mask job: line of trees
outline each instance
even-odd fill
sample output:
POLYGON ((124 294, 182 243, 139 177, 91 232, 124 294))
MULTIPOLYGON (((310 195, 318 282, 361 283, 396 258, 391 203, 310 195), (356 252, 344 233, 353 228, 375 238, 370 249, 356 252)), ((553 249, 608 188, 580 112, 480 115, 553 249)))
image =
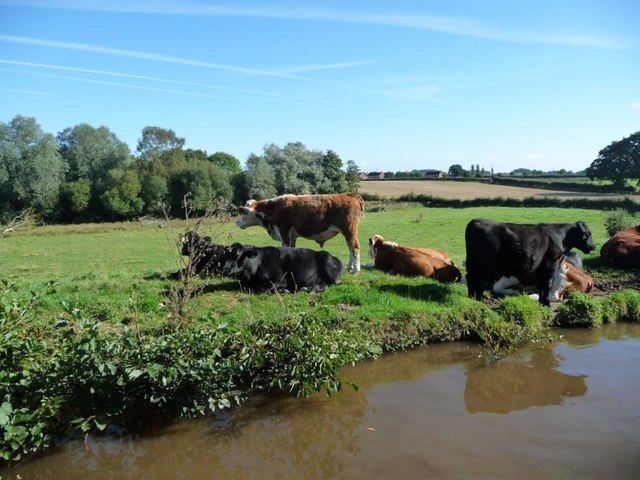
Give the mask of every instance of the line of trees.
POLYGON ((301 142, 290 143, 281 148, 272 144, 265 146, 262 155, 251 154, 243 170, 238 159, 225 152, 208 153, 202 150, 185 149, 185 139, 177 136, 174 131, 154 126, 144 127, 134 153, 106 127, 94 127, 85 123, 64 129, 55 136, 43 131, 34 118, 17 115, 7 124, 0 122, 0 223, 6 222, 25 210, 31 210, 44 220, 62 222, 117 220, 136 218, 141 215, 181 214, 183 198, 188 194, 192 206, 197 210, 207 210, 217 198, 239 204, 250 198, 264 198, 287 193, 334 193, 358 190, 360 170, 353 161, 348 161, 345 172, 341 158, 333 151, 308 150, 301 142))

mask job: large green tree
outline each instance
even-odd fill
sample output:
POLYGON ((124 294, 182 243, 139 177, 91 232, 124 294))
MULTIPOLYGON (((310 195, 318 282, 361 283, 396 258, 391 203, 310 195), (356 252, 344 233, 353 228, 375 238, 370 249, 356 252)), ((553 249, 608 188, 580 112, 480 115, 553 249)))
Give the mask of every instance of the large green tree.
POLYGON ((251 154, 247 160, 246 165, 244 186, 247 199, 261 199, 274 197, 277 193, 275 183, 275 174, 271 167, 263 157, 251 154))
POLYGON ((347 166, 345 178, 347 184, 347 188, 349 192, 357 192, 360 186, 360 170, 356 163, 352 160, 347 161, 347 166))
POLYGON ((145 212, 153 214, 161 214, 164 207, 168 207, 172 202, 169 196, 169 183, 172 176, 184 169, 188 162, 206 159, 206 152, 200 150, 184 149, 185 139, 177 136, 174 131, 155 126, 147 126, 142 131, 141 137, 138 141, 136 150, 141 188, 140 196, 143 201, 145 212))
POLYGON ((202 212, 215 207, 218 199, 230 201, 233 193, 228 174, 216 165, 206 160, 199 160, 188 163, 185 168, 173 174, 170 181, 171 212, 175 217, 182 213, 184 197, 189 194, 188 199, 192 207, 202 212))
POLYGON ((230 154, 223 152, 216 152, 208 157, 208 160, 222 169, 222 170, 227 172, 230 176, 234 176, 240 174, 242 170, 240 162, 237 158, 230 154))
POLYGON ((321 159, 321 165, 323 177, 318 189, 318 193, 341 193, 347 191, 347 185, 345 177, 345 173, 342 169, 343 165, 342 161, 338 154, 331 150, 328 150, 321 159))
POLYGON ((459 177, 463 176, 465 171, 461 164, 454 164, 449 167, 448 171, 448 175, 455 177, 459 177))
POLYGON ((66 161, 69 167, 66 177, 67 181, 76 181, 80 179, 87 179, 94 183, 103 179, 109 170, 126 168, 131 162, 131 156, 129 148, 125 143, 118 139, 116 135, 107 128, 103 126, 96 128, 83 122, 73 127, 68 127, 58 134, 57 139, 60 152, 62 156, 66 161))
POLYGON ((27 208, 32 208, 38 213, 45 216, 53 212, 58 200, 59 193, 67 167, 58 151, 55 139, 50 133, 44 133, 34 118, 17 115, 7 124, 0 122, 0 217, 5 219, 27 208))
POLYGON ((143 129, 141 138, 138 141, 136 150, 139 160, 146 170, 151 172, 155 175, 159 175, 167 178, 174 172, 183 168, 185 163, 185 152, 183 148, 185 144, 185 139, 177 136, 175 132, 172 130, 154 126, 148 126, 143 129))
POLYGON ((112 219, 130 218, 142 212, 143 205, 143 201, 140 195, 141 191, 141 183, 137 172, 132 169, 127 170, 113 169, 108 172, 104 181, 102 182, 100 199, 104 213, 112 219))
POLYGON ((640 184, 640 131, 629 136, 617 141, 613 142, 599 152, 598 156, 586 170, 587 176, 593 180, 612 180, 617 187, 624 187, 626 179, 634 179, 640 184))

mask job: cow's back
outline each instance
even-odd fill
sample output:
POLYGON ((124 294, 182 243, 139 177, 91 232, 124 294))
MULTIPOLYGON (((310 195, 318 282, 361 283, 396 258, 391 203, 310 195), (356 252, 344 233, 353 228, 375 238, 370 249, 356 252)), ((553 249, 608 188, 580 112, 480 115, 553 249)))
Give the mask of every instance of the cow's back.
POLYGON ((605 265, 623 268, 640 268, 640 226, 629 228, 617 233, 603 244, 600 251, 601 260, 605 265))

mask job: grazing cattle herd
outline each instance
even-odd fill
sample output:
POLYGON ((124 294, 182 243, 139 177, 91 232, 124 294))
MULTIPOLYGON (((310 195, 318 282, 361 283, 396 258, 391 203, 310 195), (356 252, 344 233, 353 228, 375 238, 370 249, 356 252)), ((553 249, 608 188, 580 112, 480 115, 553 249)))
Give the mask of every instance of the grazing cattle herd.
MULTIPOLYGON (((563 300, 570 291, 590 293, 594 287, 594 281, 584 270, 582 259, 575 249, 587 254, 596 249, 589 227, 583 222, 560 224, 529 224, 505 223, 482 219, 472 219, 465 229, 466 261, 466 278, 445 251, 432 248, 400 245, 376 235, 369 239, 368 253, 374 260, 370 267, 395 275, 420 276, 443 282, 466 282, 469 296, 480 301, 487 289, 498 295, 510 295, 524 292, 534 294, 545 305, 563 300)), ((297 237, 315 240, 322 247, 326 241, 340 233, 345 237, 349 250, 348 270, 356 274, 360 271, 360 247, 358 239, 358 225, 364 213, 364 201, 358 194, 338 194, 334 195, 286 195, 264 200, 250 200, 238 209, 237 226, 243 229, 255 225, 263 227, 273 239, 281 243, 281 247, 260 247, 235 243, 229 246, 214 243, 210 237, 201 237, 193 231, 180 236, 181 255, 188 255, 190 272, 199 275, 221 275, 236 279, 244 290, 260 292, 318 292, 339 282, 344 268, 341 260, 327 252, 295 247, 297 237)), ((640 226, 621 231, 603 245, 600 253, 604 264, 626 268, 640 268, 640 226)))

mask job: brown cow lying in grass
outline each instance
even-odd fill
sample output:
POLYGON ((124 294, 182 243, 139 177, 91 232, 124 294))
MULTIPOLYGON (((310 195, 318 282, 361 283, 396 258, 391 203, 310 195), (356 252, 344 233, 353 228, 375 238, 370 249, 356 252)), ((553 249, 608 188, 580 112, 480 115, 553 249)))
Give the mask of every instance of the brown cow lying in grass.
POLYGON ((640 225, 620 231, 603 244, 600 251, 601 260, 604 265, 626 269, 635 268, 640 268, 640 225))
POLYGON ((446 252, 437 249, 402 246, 392 242, 385 241, 379 234, 369 239, 369 255, 375 260, 374 267, 388 273, 406 276, 422 276, 435 279, 442 282, 455 282, 461 280, 461 273, 446 252))

